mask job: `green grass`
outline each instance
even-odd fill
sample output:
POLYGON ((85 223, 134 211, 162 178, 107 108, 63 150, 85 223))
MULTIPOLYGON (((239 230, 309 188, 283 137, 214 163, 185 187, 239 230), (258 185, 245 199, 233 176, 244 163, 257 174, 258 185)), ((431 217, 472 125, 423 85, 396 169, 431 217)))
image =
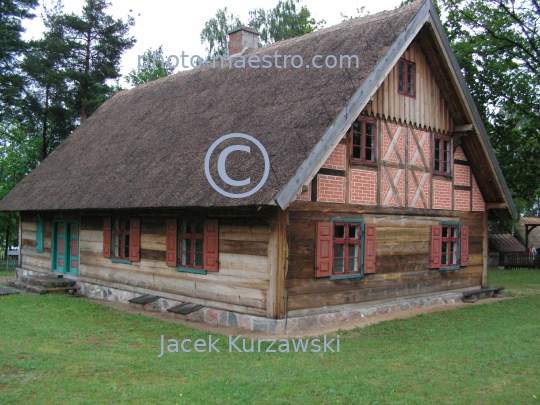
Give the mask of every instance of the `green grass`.
MULTIPOLYGON (((173 353, 158 359, 160 335, 179 340, 208 338, 208 333, 142 316, 132 315, 79 299, 61 296, 43 296, 19 295, 0 298, 0 404, 293 404, 540 404, 540 294, 532 293, 526 296, 485 305, 472 305, 468 307, 382 323, 368 327, 340 333, 340 353, 228 353, 223 344, 221 353, 173 353)), ((540 284, 540 271, 495 271, 490 274, 490 285, 506 285, 518 291, 521 286, 540 284)))

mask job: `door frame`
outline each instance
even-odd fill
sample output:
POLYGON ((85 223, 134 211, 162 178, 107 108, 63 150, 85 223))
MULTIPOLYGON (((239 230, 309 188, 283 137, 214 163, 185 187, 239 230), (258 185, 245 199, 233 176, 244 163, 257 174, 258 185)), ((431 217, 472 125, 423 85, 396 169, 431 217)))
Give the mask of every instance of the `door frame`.
POLYGON ((80 228, 79 221, 76 219, 53 219, 52 227, 51 250, 51 269, 53 272, 57 272, 74 276, 78 276, 78 271, 80 260, 80 242, 79 244, 80 228), (66 232, 66 235, 64 245, 64 266, 61 270, 57 268, 57 228, 58 224, 64 224, 66 232), (77 267, 75 271, 71 271, 71 238, 72 240, 71 229, 72 224, 77 226, 77 267), (69 243, 67 242, 69 238, 69 243))

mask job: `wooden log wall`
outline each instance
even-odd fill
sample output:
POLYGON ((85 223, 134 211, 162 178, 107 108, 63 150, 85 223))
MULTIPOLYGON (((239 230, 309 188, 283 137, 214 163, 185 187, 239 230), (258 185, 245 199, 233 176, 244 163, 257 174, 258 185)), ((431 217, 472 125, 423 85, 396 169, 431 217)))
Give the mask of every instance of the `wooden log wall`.
MULTIPOLYGON (((103 216, 95 216, 71 216, 78 219, 80 227, 79 244, 79 279, 97 284, 134 291, 150 290, 159 296, 161 292, 180 300, 243 313, 266 316, 269 311, 273 317, 277 316, 277 309, 284 304, 277 297, 283 294, 282 282, 280 293, 275 289, 281 286, 272 286, 272 310, 267 309, 267 297, 270 286, 270 272, 277 273, 268 260, 269 250, 282 249, 283 236, 272 236, 274 227, 282 230, 279 235, 284 234, 283 226, 272 227, 269 221, 261 218, 235 217, 219 218, 219 272, 209 272, 205 275, 181 272, 165 265, 166 229, 166 216, 141 217, 141 261, 129 264, 117 263, 103 257, 103 216), (277 242, 269 246, 271 236, 277 242)), ((51 271, 51 235, 52 217, 45 221, 45 252, 41 254, 35 252, 35 237, 37 216, 33 218, 27 215, 23 217, 23 235, 22 268, 51 271)), ((284 260, 280 260, 282 268, 284 260)))
POLYGON ((31 267, 40 270, 51 270, 52 221, 46 220, 44 222, 44 246, 43 253, 36 253, 36 246, 37 215, 23 215, 21 226, 21 239, 20 254, 21 266, 26 267, 31 267))
POLYGON ((483 262, 483 239, 484 231, 483 212, 467 212, 432 210, 426 210, 421 213, 414 209, 397 209, 355 206, 348 204, 294 203, 290 205, 289 250, 289 268, 286 284, 288 295, 288 316, 299 316, 314 313, 325 307, 340 306, 362 302, 398 298, 413 295, 480 286, 482 282, 483 262), (327 221, 333 218, 362 218, 367 223, 376 223, 376 263, 377 273, 356 279, 330 280, 326 278, 315 278, 315 225, 317 221, 327 221), (438 225, 440 221, 453 221, 470 226, 469 265, 455 271, 429 270, 430 225, 438 225))
POLYGON ((418 42, 414 40, 401 57, 416 64, 416 97, 412 98, 398 94, 398 68, 397 63, 374 95, 372 102, 368 104, 365 110, 366 115, 378 116, 393 121, 410 124, 417 128, 430 130, 434 132, 451 133, 453 129, 453 120, 444 96, 439 87, 426 58, 418 42))

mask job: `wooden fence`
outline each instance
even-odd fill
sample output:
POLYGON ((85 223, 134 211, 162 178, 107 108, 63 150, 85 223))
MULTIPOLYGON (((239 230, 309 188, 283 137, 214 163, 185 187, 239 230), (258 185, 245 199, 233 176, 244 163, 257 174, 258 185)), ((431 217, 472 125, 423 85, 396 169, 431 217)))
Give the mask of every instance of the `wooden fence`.
POLYGON ((528 252, 512 252, 510 253, 500 253, 500 259, 499 263, 503 265, 505 269, 535 268, 540 268, 540 256, 538 253, 535 257, 529 256, 528 252))

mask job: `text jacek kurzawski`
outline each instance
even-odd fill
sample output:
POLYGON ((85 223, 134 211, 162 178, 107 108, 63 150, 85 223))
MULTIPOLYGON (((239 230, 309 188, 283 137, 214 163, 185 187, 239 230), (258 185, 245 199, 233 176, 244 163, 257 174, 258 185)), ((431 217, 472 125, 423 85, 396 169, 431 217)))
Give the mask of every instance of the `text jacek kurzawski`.
POLYGON ((306 353, 307 352, 317 353, 322 352, 340 352, 340 339, 339 335, 329 340, 325 334, 322 338, 290 339, 275 339, 271 338, 259 339, 246 339, 239 335, 235 336, 231 335, 228 336, 228 341, 224 339, 214 339, 210 334, 207 340, 203 339, 184 339, 180 341, 173 339, 165 339, 164 335, 161 335, 160 353, 157 357, 162 357, 166 352, 171 353, 186 352, 184 353, 197 352, 236 352, 243 353, 256 352, 277 353, 300 352, 306 353))

